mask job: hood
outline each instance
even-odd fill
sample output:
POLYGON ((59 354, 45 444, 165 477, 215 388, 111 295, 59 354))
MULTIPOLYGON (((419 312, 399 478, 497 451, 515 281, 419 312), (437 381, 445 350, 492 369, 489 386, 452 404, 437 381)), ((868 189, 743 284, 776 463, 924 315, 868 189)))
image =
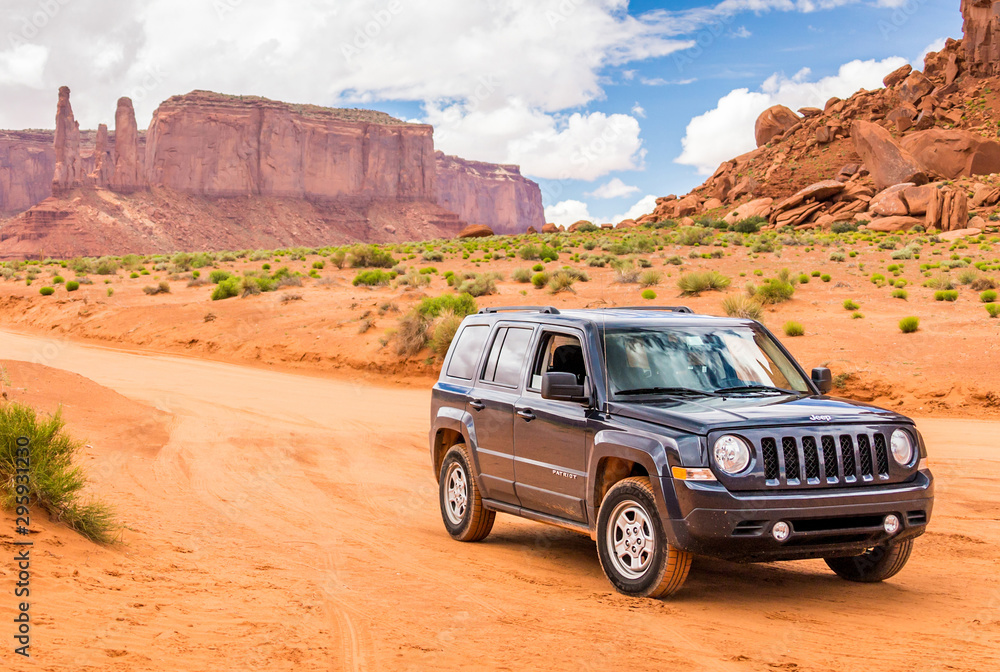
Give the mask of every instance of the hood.
POLYGON ((754 395, 661 400, 646 402, 611 402, 609 409, 611 414, 685 430, 693 433, 706 434, 715 429, 727 428, 802 425, 870 424, 875 423, 913 423, 907 418, 897 413, 864 403, 835 397, 821 396, 798 397, 791 395, 772 396, 754 395))

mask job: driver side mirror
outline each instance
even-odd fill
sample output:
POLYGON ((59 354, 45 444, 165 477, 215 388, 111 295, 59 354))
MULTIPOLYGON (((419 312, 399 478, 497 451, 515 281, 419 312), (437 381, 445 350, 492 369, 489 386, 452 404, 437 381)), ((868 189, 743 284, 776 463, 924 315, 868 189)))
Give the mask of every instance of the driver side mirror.
POLYGON ((812 382, 815 384, 822 394, 826 394, 830 392, 833 387, 831 370, 825 367, 820 367, 812 369, 811 376, 812 382))
POLYGON ((548 372, 543 374, 541 386, 541 395, 543 399, 583 403, 591 401, 586 393, 584 386, 577 383, 576 374, 565 372, 548 372))

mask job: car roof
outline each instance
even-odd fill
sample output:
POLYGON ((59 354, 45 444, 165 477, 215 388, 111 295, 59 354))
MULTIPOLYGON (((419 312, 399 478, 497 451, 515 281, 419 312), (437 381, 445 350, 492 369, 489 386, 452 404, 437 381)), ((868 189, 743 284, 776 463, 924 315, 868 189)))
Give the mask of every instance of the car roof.
POLYGON ((495 321, 507 321, 552 324, 563 324, 571 326, 641 327, 698 326, 743 326, 755 324, 754 320, 696 314, 683 307, 648 308, 644 307, 557 309, 551 307, 485 308, 472 318, 479 323, 491 323, 495 321))

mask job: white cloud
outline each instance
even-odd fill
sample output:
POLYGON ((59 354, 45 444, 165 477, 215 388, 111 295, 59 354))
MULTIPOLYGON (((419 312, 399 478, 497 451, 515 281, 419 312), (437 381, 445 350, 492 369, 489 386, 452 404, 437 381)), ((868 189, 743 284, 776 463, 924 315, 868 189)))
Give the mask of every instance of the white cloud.
POLYGON ((645 118, 646 114, 645 110, 637 101, 631 109, 632 114, 641 118, 645 118))
POLYGON ((656 206, 656 195, 646 195, 624 213, 614 216, 610 221, 615 224, 627 219, 635 219, 643 215, 653 212, 656 206))
POLYGON ((600 199, 608 199, 619 198, 631 195, 639 191, 639 187, 625 184, 620 178, 613 178, 613 179, 597 188, 597 189, 584 195, 600 199))
MULTIPOLYGON (((24 86, 32 88, 40 88, 43 84, 43 72, 49 56, 49 49, 43 46, 26 43, 22 43, 13 46, 9 50, 0 52, 0 86, 24 86)), ((9 99, 5 98, 5 104, 9 104, 9 99)))
POLYGON ((748 30, 745 26, 741 26, 731 33, 731 37, 743 39, 751 38, 752 32, 748 30))
POLYGON ((545 217, 546 221, 554 223, 558 225, 568 226, 580 220, 594 221, 588 210, 587 204, 581 201, 569 199, 555 204, 544 209, 545 217))
POLYGON ((862 88, 871 89, 882 87, 882 77, 906 63, 904 58, 892 57, 882 60, 852 61, 841 66, 837 74, 810 82, 811 72, 806 68, 789 78, 781 74, 774 74, 763 83, 758 92, 743 88, 734 90, 719 100, 715 108, 691 119, 682 140, 683 151, 675 162, 696 167, 700 174, 710 175, 720 163, 755 148, 754 125, 759 114, 772 105, 781 104, 794 110, 806 106, 822 106, 831 97, 848 97, 862 88))

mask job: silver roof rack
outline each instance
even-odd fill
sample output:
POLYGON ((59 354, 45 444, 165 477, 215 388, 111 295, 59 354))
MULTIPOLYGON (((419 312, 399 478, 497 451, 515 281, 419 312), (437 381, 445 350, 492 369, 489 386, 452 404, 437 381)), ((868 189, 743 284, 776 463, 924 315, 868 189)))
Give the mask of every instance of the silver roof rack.
POLYGON ((530 312, 536 312, 548 314, 560 314, 559 310, 552 306, 500 306, 496 307, 489 307, 483 308, 478 311, 479 314, 493 314, 503 312, 523 311, 530 312))

